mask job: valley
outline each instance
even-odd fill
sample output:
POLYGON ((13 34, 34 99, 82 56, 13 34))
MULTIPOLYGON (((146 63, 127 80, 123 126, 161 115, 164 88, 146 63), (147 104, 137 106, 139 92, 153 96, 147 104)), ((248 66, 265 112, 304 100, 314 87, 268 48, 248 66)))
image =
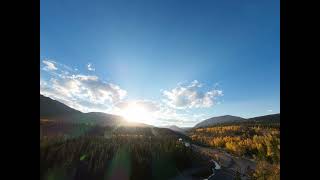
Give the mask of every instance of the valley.
POLYGON ((79 180, 100 179, 170 179, 174 180, 183 179, 213 179, 217 180, 240 179, 279 179, 280 142, 279 138, 280 114, 247 119, 242 118, 239 122, 232 116, 217 117, 223 121, 206 121, 205 125, 188 128, 180 128, 176 126, 166 127, 157 127, 140 123, 127 123, 122 117, 101 113, 83 113, 72 109, 59 102, 40 95, 41 112, 40 117, 40 179, 75 179, 79 180))

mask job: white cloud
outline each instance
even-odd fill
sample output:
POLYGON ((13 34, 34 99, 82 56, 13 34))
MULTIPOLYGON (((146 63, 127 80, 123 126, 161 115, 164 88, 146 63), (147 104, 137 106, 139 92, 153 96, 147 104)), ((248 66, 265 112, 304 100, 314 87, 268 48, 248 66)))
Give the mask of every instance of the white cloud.
POLYGON ((46 60, 41 61, 45 64, 44 70, 57 70, 57 66, 56 68, 55 63, 54 61, 46 60))
POLYGON ((270 109, 266 111, 270 112, 274 112, 273 111, 272 109, 270 109))
POLYGON ((161 102, 144 99, 143 100, 139 99, 135 100, 124 100, 114 105, 110 113, 120 115, 124 115, 126 108, 131 107, 137 106, 141 107, 147 111, 148 115, 148 119, 142 122, 149 124, 154 124, 162 126, 163 125, 180 125, 186 126, 194 124, 198 121, 200 117, 203 117, 203 115, 195 115, 190 112, 190 113, 183 112, 179 112, 175 109, 171 107, 170 107, 166 104, 161 102))
POLYGON ((46 96, 48 96, 82 112, 103 112, 121 115, 121 110, 125 109, 130 103, 144 108, 148 112, 149 116, 152 120, 145 122, 155 125, 167 125, 190 126, 203 119, 205 115, 193 112, 191 108, 197 108, 210 107, 217 103, 216 98, 217 97, 222 95, 222 91, 214 89, 205 91, 203 89, 204 85, 195 80, 188 84, 180 82, 176 88, 162 91, 164 99, 155 101, 146 99, 127 100, 127 91, 121 88, 119 85, 101 80, 97 75, 88 75, 82 74, 78 71, 63 64, 50 60, 51 61, 45 60, 43 62, 46 66, 41 70, 40 93, 46 96))
POLYGON ((87 69, 90 71, 95 71, 95 69, 91 63, 88 63, 87 65, 87 69))
POLYGON ((61 68, 61 70, 53 72, 51 71, 46 71, 50 76, 49 80, 41 79, 40 84, 40 93, 58 100, 68 105, 69 106, 84 112, 93 111, 98 111, 105 112, 109 111, 114 104, 120 101, 126 97, 127 92, 115 84, 102 81, 98 76, 92 75, 75 74, 66 70, 66 68, 61 68))
POLYGON ((131 105, 136 106, 143 107, 148 113, 151 120, 147 121, 152 124, 165 125, 192 126, 200 120, 207 118, 206 114, 200 113, 195 113, 189 108, 212 107, 216 102, 216 97, 222 96, 222 91, 214 89, 204 92, 200 91, 203 87, 203 85, 197 81, 193 81, 189 84, 185 84, 179 83, 177 87, 169 91, 162 91, 164 96, 167 98, 162 101, 153 101, 145 99, 129 100, 125 100, 121 101, 114 106, 111 112, 115 114, 121 115, 122 111, 131 105))
POLYGON ((206 92, 201 91, 203 84, 199 83, 196 79, 188 85, 183 84, 179 83, 177 87, 168 91, 167 90, 163 91, 163 95, 165 98, 163 101, 171 107, 178 109, 195 108, 207 108, 213 106, 215 103, 216 98, 223 95, 222 91, 220 90, 213 89, 206 92))

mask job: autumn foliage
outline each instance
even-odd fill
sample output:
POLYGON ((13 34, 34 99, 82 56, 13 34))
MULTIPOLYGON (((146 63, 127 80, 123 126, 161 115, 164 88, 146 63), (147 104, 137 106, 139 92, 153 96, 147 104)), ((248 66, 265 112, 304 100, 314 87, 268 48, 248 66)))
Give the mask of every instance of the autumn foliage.
POLYGON ((190 136, 192 140, 201 142, 201 143, 215 148, 219 148, 237 156, 240 156, 252 159, 258 162, 255 172, 252 175, 252 179, 270 180, 279 179, 280 177, 280 124, 276 125, 274 124, 270 126, 269 125, 253 124, 239 124, 235 125, 218 125, 213 127, 201 128, 196 129, 190 132, 190 136))

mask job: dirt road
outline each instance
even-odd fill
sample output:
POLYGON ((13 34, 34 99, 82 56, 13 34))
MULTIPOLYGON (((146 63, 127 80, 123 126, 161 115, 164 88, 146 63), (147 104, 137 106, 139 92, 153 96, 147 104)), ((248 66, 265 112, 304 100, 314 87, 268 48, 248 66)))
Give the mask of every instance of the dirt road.
POLYGON ((216 171, 213 176, 208 179, 232 179, 236 176, 236 172, 239 172, 242 178, 243 179, 247 179, 247 173, 249 169, 254 170, 256 167, 256 163, 253 161, 245 158, 239 157, 235 157, 223 151, 216 149, 210 148, 194 145, 192 145, 192 148, 197 151, 205 155, 210 157, 216 161, 218 162, 221 167, 221 169, 216 171))
MULTIPOLYGON (((192 144, 191 147, 193 150, 197 151, 205 156, 209 160, 214 160, 216 162, 211 164, 209 168, 212 169, 212 174, 206 178, 210 180, 234 180, 237 172, 239 172, 242 180, 248 179, 247 175, 248 169, 254 170, 257 164, 253 161, 245 158, 233 156, 225 152, 218 149, 204 147, 192 144), (217 169, 214 168, 218 165, 213 165, 216 163, 219 165, 217 169)), ((188 169, 180 173, 180 175, 171 180, 194 180, 205 179, 205 178, 201 178, 194 176, 205 169, 208 169, 208 167, 197 167, 195 168, 188 169)))

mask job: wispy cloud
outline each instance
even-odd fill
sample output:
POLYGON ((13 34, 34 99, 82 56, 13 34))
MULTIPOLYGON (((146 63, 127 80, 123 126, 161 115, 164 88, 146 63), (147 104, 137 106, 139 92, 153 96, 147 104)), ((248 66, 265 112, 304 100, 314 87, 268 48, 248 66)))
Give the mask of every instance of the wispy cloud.
POLYGON ((90 63, 87 64, 87 69, 90 71, 95 71, 95 70, 94 66, 90 63))
POLYGON ((215 103, 216 98, 223 95, 222 90, 213 89, 208 91, 203 92, 202 88, 203 84, 199 83, 196 79, 189 84, 183 84, 179 83, 177 87, 170 90, 164 90, 162 95, 166 98, 163 101, 167 103, 170 106, 177 109, 196 108, 207 108, 213 106, 215 103))
POLYGON ((50 70, 48 71, 53 70, 57 70, 57 68, 54 61, 50 60, 44 60, 42 61, 45 66, 44 65, 44 70, 50 70))

